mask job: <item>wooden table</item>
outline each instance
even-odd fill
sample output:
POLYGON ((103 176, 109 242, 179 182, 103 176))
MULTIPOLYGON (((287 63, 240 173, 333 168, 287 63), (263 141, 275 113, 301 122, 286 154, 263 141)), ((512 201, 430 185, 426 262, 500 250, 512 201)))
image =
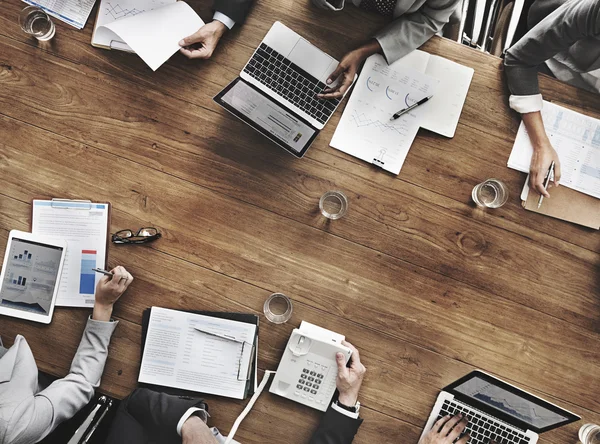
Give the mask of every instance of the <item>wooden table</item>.
MULTIPOLYGON (((262 324, 259 349, 259 368, 275 370, 291 330, 304 319, 342 333, 359 348, 368 371, 361 393, 363 424, 355 443, 416 443, 439 389, 475 368, 484 369, 584 416, 584 421, 600 423, 600 262, 598 233, 522 210, 518 196, 526 176, 505 167, 520 120, 509 108, 501 60, 436 37, 423 48, 476 69, 456 135, 452 140, 421 130, 397 178, 327 146, 342 112, 337 112, 303 159, 297 161, 212 103, 212 97, 235 77, 274 21, 281 20, 338 58, 383 24, 379 18, 350 7, 340 15, 322 13, 306 1, 260 0, 245 25, 227 34, 211 61, 188 61, 178 54, 154 74, 134 55, 97 49, 89 45, 95 9, 83 32, 58 23, 56 38, 46 45, 23 35, 16 21, 22 2, 5 0, 0 9, 0 251, 4 251, 9 229, 29 230, 32 197, 85 198, 113 203, 112 231, 153 225, 162 231, 163 239, 145 246, 110 246, 109 265, 126 265, 136 279, 114 310, 120 322, 114 335, 100 391, 123 398, 136 386, 140 356, 140 326, 142 310, 149 306, 262 313, 262 304, 272 292, 281 291, 294 299, 294 317, 285 325, 262 324), (493 211, 478 211, 469 199, 472 187, 490 176, 507 182, 511 195, 507 206, 493 211), (329 224, 318 212, 318 198, 328 189, 342 189, 350 198, 349 214, 329 224)), ((55 375, 66 375, 90 310, 58 308, 49 326, 0 317, 0 334, 9 346, 18 332, 27 338, 40 368, 55 375)), ((237 435, 242 443, 306 443, 321 414, 265 392, 237 435)), ((600 115, 599 98, 545 78, 542 82, 544 96, 596 116, 600 115)), ((245 403, 209 397, 213 424, 227 431, 245 403)), ((579 423, 545 434, 542 442, 575 443, 579 423)), ((192 4, 208 20, 211 4, 192 4)))

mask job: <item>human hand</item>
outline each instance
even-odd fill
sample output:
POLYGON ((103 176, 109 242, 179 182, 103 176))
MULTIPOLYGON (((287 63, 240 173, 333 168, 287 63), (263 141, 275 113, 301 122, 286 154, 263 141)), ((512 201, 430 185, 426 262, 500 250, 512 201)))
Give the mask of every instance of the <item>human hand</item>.
POLYGON ((359 69, 361 64, 366 58, 360 50, 354 50, 345 55, 339 63, 335 70, 331 73, 326 82, 329 86, 338 80, 337 86, 328 87, 321 93, 316 95, 319 99, 335 99, 342 98, 346 91, 350 88, 359 69))
MULTIPOLYGON (((452 417, 448 415, 438 420, 428 432, 423 437, 418 444, 452 444, 464 431, 468 422, 466 418, 461 414, 452 417)), ((470 437, 467 434, 456 442, 456 444, 466 444, 470 437)))
POLYGON ((221 22, 217 20, 214 20, 201 27, 198 31, 191 35, 183 39, 178 43, 181 47, 180 52, 190 59, 207 59, 211 57, 220 39, 228 28, 221 22))
POLYGON ((111 316, 114 303, 118 300, 133 280, 132 276, 123 266, 118 266, 111 270, 113 276, 103 275, 96 287, 95 297, 95 301, 92 318, 96 320, 105 321, 109 321, 111 316))
POLYGON ((339 394, 338 401, 345 406, 351 407, 355 405, 358 399, 358 395, 366 369, 360 360, 360 356, 358 351, 353 345, 346 341, 342 341, 342 344, 352 350, 352 355, 350 359, 350 367, 346 367, 343 353, 336 353, 336 359, 338 370, 336 384, 339 394))
POLYGON ((191 415, 184 423, 181 430, 182 444, 217 444, 217 442, 211 431, 201 418, 191 415))
POLYGON ((554 172, 554 178, 553 182, 554 186, 558 186, 560 180, 561 172, 560 161, 556 152, 548 140, 546 139, 534 145, 533 155, 531 159, 530 168, 530 187, 545 197, 550 197, 550 195, 544 187, 545 179, 552 161, 555 161, 554 172))

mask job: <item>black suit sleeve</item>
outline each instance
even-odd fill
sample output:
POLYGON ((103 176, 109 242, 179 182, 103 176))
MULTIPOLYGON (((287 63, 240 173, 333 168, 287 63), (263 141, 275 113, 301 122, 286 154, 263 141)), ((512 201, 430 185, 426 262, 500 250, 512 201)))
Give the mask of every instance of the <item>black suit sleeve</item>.
POLYGON ((214 9, 219 12, 227 16, 237 23, 243 23, 245 20, 250 10, 254 0, 215 0, 214 5, 214 9))
POLYGON ((318 428, 310 440, 310 444, 349 444, 353 442, 354 437, 363 421, 362 419, 354 419, 335 410, 330 406, 326 412, 318 428))
POLYGON ((153 442, 169 443, 182 441, 177 432, 177 423, 189 408, 196 407, 209 410, 202 399, 176 396, 153 391, 145 388, 136 390, 122 401, 110 431, 106 444, 140 444, 148 442, 151 438, 153 442))

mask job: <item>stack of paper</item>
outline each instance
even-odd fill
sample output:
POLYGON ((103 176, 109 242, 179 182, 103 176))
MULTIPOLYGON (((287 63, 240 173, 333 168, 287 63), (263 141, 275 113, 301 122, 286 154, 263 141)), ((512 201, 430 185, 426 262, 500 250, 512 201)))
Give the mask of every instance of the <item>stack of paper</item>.
MULTIPOLYGON (((542 113, 545 128, 552 145, 557 152, 561 165, 561 174, 560 185, 565 186, 600 199, 600 120, 592 118, 549 102, 544 101, 544 106, 542 113)), ((508 160, 508 167, 524 172, 529 171, 533 149, 523 121, 521 122, 511 154, 508 160)))

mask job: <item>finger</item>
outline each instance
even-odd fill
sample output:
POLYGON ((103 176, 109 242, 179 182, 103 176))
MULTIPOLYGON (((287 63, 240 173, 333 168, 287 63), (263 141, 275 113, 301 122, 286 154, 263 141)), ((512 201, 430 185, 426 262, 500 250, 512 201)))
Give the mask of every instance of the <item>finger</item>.
POLYGON ((212 54, 212 50, 210 50, 204 46, 203 47, 196 49, 180 48, 180 52, 190 59, 206 59, 210 58, 212 54))
POLYGON ((463 418, 450 432, 448 435, 448 438, 450 442, 454 442, 464 431, 466 427, 468 422, 466 418, 463 418))
POLYGON ((533 182, 533 187, 537 192, 545 197, 550 197, 549 193, 547 191, 544 187, 544 175, 537 173, 536 172, 533 182))
POLYGON ((343 353, 339 352, 337 353, 336 354, 336 361, 338 369, 338 376, 340 376, 344 375, 347 370, 346 368, 346 364, 345 359, 343 353))
POLYGON ((555 163, 554 174, 554 182, 555 186, 558 186, 560 181, 561 175, 561 167, 559 162, 557 162, 555 163))
POLYGON ((317 97, 321 99, 335 99, 340 98, 342 97, 342 93, 337 90, 335 92, 329 93, 323 93, 317 94, 317 97))
POLYGON ((179 41, 179 46, 183 46, 182 47, 191 45, 198 42, 202 41, 203 37, 199 30, 195 33, 191 35, 186 37, 179 41))
POLYGON ((355 365, 359 365, 361 364, 359 351, 351 344, 347 341, 343 341, 342 344, 349 348, 352 352, 351 359, 351 364, 353 368, 355 365))
POLYGON ((326 84, 330 85, 331 84, 347 69, 340 64, 338 64, 338 65, 334 71, 330 74, 326 81, 326 84))
POLYGON ((448 435, 453 428, 454 428, 456 424, 462 420, 462 414, 461 414, 453 416, 450 420, 448 420, 440 432, 444 437, 448 435))
POLYGON ((456 444, 467 444, 470 438, 470 435, 468 434, 466 435, 456 442, 456 444))
POLYGON ((439 433, 439 432, 444 425, 451 417, 450 415, 446 415, 438 420, 433 426, 432 429, 433 430, 437 433, 439 433))
POLYGON ((340 86, 339 85, 338 92, 343 96, 350 87, 352 84, 352 78, 348 77, 347 78, 346 77, 340 86))

